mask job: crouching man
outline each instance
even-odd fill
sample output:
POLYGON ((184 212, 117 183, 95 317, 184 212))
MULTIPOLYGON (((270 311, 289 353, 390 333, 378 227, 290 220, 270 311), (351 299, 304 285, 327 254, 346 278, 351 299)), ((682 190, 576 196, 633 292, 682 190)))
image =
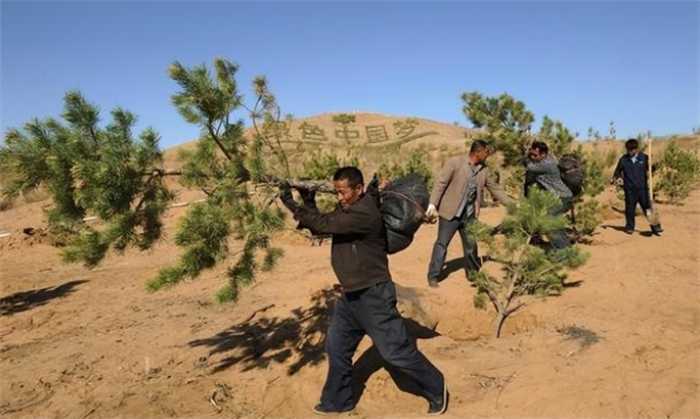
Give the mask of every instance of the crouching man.
POLYGON ((446 410, 448 398, 444 375, 418 350, 414 341, 408 337, 397 307, 396 290, 389 271, 386 249, 386 233, 382 216, 372 196, 364 193, 364 183, 362 173, 356 167, 344 167, 337 170, 333 178, 339 204, 337 209, 329 213, 321 213, 315 207, 312 193, 301 191, 304 205, 298 206, 292 196, 290 187, 285 184, 280 185, 280 198, 303 228, 307 228, 316 233, 332 234, 331 264, 343 290, 342 296, 335 306, 327 336, 326 348, 329 362, 329 370, 319 403, 313 408, 317 414, 327 414, 349 412, 355 408, 351 387, 352 357, 364 335, 369 335, 384 361, 404 373, 419 385, 429 403, 428 415, 440 415, 446 410))

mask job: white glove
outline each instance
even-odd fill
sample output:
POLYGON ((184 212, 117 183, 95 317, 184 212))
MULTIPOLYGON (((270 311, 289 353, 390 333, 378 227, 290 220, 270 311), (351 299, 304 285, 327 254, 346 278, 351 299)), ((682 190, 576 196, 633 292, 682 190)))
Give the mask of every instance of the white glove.
POLYGON ((437 209, 433 204, 429 204, 428 209, 427 209, 425 214, 428 219, 434 219, 438 217, 438 213, 437 209))

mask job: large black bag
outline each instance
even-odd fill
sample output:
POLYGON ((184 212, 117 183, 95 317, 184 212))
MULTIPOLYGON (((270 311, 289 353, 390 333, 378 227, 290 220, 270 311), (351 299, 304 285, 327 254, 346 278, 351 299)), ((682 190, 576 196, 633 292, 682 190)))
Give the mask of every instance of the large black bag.
POLYGON ((393 254, 399 252, 410 245, 416 232, 424 220, 424 216, 429 203, 429 192, 425 183, 420 177, 412 175, 393 181, 381 191, 382 200, 380 208, 387 231, 387 254, 393 254))
POLYGON ((585 163, 580 156, 573 154, 566 154, 561 157, 559 161, 559 169, 562 180, 575 196, 579 195, 582 192, 585 179, 585 163))

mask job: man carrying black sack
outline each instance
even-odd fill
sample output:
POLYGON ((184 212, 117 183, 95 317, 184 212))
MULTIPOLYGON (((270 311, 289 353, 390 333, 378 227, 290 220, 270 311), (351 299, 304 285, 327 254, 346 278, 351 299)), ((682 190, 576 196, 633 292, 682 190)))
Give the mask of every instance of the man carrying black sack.
POLYGON ((288 183, 280 185, 280 197, 285 206, 292 211, 300 226, 318 233, 332 234, 331 264, 343 290, 342 296, 336 304, 327 337, 326 346, 329 362, 329 370, 319 403, 313 408, 317 414, 328 414, 348 412, 354 409, 351 385, 353 355, 364 335, 369 335, 384 361, 415 381, 422 390, 429 403, 428 415, 440 415, 446 410, 448 398, 444 376, 417 348, 415 342, 408 337, 402 320, 396 306, 396 290, 389 271, 386 249, 386 232, 382 216, 373 197, 363 192, 364 181, 361 172, 356 167, 344 167, 337 170, 333 178, 339 204, 337 209, 329 213, 320 213, 313 203, 313 193, 299 190, 305 203, 299 207, 293 199, 288 183))
POLYGON ((649 159, 647 155, 638 151, 639 145, 637 139, 629 139, 625 144, 627 153, 620 158, 613 175, 613 182, 617 180, 622 182, 625 196, 625 216, 626 220, 625 231, 628 234, 633 234, 635 227, 635 215, 637 203, 639 204, 649 220, 652 234, 659 235, 663 231, 660 223, 656 220, 652 221, 652 212, 647 175, 649 170, 649 159))

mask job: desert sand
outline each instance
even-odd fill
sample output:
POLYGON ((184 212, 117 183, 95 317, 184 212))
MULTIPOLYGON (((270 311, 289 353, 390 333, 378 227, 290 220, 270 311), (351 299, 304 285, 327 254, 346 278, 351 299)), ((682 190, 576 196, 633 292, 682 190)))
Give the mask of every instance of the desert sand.
MULTIPOLYGON (((4 418, 284 418, 311 417, 325 379, 327 365, 323 345, 333 303, 339 292, 330 265, 330 244, 313 245, 292 226, 274 240, 286 252, 275 271, 261 274, 234 304, 217 305, 213 294, 226 282, 226 263, 176 287, 149 294, 143 284, 163 266, 177 260, 178 250, 171 241, 178 219, 188 207, 173 208, 167 214, 168 237, 150 251, 112 254, 95 270, 64 264, 42 229, 45 225, 41 209, 49 200, 15 205, 1 213, 0 229, 12 235, 0 238, 1 289, 0 338, 0 414, 4 418), (21 231, 27 226, 37 227, 31 236, 21 231)), ((459 237, 454 239, 449 250, 446 277, 437 289, 428 288, 425 277, 437 226, 423 225, 409 249, 390 257, 390 266, 399 290, 399 307, 421 351, 445 374, 452 398, 445 417, 612 418, 700 418, 700 191, 696 190, 680 205, 659 205, 665 230, 661 237, 651 237, 643 218, 638 217, 638 231, 630 236, 623 233, 624 215, 611 209, 590 243, 581 246, 591 255, 587 265, 571 273, 562 296, 530 300, 527 306, 506 321, 501 339, 490 337, 494 312, 475 309, 471 300, 475 292, 462 271, 459 237)), ((341 417, 426 417, 427 401, 413 394, 409 383, 388 373, 367 337, 356 352, 353 384, 358 402, 356 411, 341 417)), ((482 221, 496 225, 505 209, 491 206, 482 213, 482 221)), ((195 199, 195 195, 182 194, 180 200, 195 199)))

